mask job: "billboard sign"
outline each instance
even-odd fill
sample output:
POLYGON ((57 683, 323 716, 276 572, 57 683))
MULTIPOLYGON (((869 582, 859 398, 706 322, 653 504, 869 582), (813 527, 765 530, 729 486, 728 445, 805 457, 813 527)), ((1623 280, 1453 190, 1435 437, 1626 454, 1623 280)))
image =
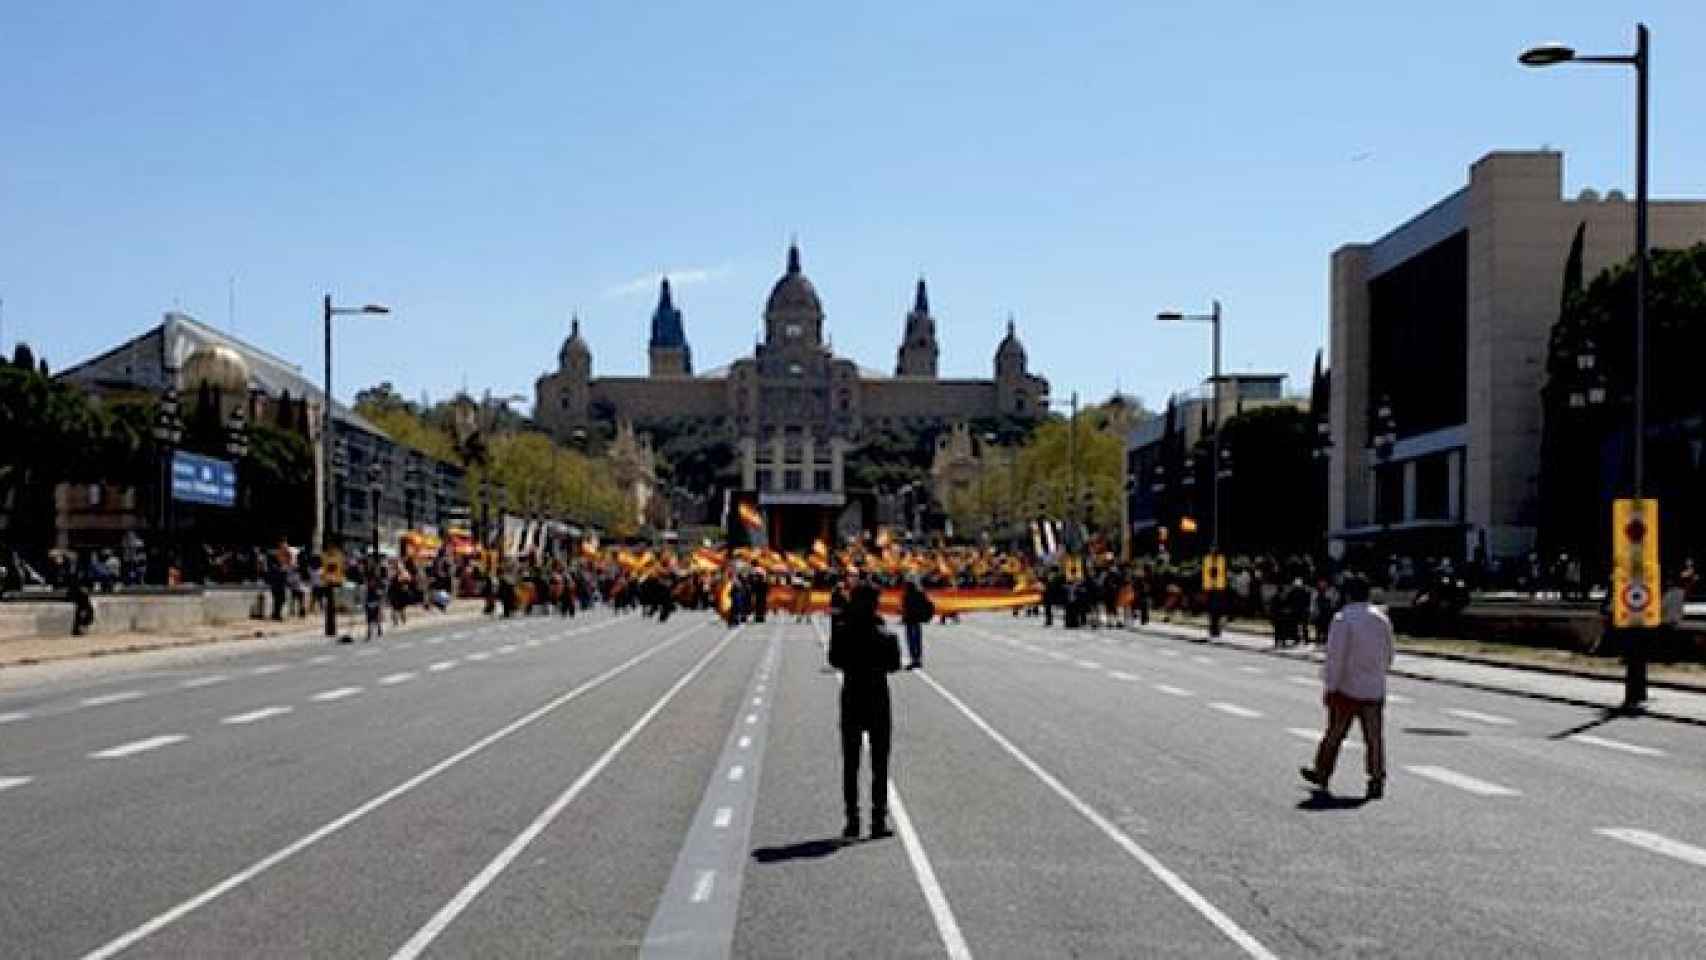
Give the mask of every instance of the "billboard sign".
POLYGON ((220 507, 235 506, 237 479, 236 468, 233 463, 182 451, 174 451, 172 466, 172 495, 174 500, 220 507))

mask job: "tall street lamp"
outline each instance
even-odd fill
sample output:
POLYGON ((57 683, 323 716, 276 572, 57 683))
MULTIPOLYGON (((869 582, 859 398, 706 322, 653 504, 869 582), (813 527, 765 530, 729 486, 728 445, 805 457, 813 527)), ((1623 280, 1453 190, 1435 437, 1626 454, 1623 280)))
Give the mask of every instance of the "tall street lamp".
POLYGON ((169 584, 172 561, 172 462, 174 450, 181 441, 184 427, 179 396, 175 383, 177 374, 175 370, 168 370, 168 383, 160 398, 152 430, 161 458, 160 551, 163 565, 162 572, 163 581, 169 584))
MULTIPOLYGON (((377 304, 369 304, 358 307, 334 307, 330 293, 323 296, 324 374, 321 427, 322 457, 322 489, 317 491, 321 514, 321 540, 322 558, 333 544, 330 534, 330 524, 324 519, 330 484, 325 483, 332 460, 333 417, 332 412, 332 320, 333 316, 363 314, 373 315, 390 313, 389 307, 377 304)), ((333 599, 334 587, 327 583, 325 635, 334 639, 337 635, 335 603, 333 599)))
MULTIPOLYGON (((1207 314, 1187 314, 1176 311, 1166 311, 1156 314, 1159 322, 1180 322, 1209 323, 1212 329, 1211 402, 1212 437, 1211 470, 1210 552, 1217 555, 1220 551, 1222 527, 1220 510, 1221 418, 1220 400, 1221 388, 1221 350, 1222 310, 1220 301, 1216 299, 1212 303, 1212 311, 1207 314)), ((1220 635, 1218 591, 1211 591, 1209 597, 1209 635, 1214 638, 1220 635)))
MULTIPOLYGON (((1636 23, 1636 50, 1631 54, 1601 55, 1580 55, 1572 48, 1556 42, 1530 48, 1519 56, 1519 62, 1528 67, 1545 67, 1567 62, 1632 66, 1636 73, 1636 219, 1635 235, 1636 260, 1634 432, 1633 445, 1633 496, 1638 500, 1643 497, 1645 460, 1646 350, 1646 310, 1650 263, 1648 239, 1648 113, 1650 61, 1649 32, 1645 23, 1636 23)), ((1629 643, 1625 684, 1625 708, 1637 708, 1647 698, 1645 650, 1638 638, 1629 643)))
MULTIPOLYGON (((239 404, 233 411, 226 424, 226 450, 235 465, 246 457, 249 447, 249 436, 246 413, 243 405, 239 404)), ((234 492, 235 506, 240 515, 243 508, 241 495, 243 478, 240 470, 235 472, 236 480, 236 488, 234 492)))
POLYGON ((379 562, 380 546, 380 510, 381 498, 384 488, 384 470, 377 458, 369 462, 367 473, 370 493, 371 547, 375 565, 379 562))

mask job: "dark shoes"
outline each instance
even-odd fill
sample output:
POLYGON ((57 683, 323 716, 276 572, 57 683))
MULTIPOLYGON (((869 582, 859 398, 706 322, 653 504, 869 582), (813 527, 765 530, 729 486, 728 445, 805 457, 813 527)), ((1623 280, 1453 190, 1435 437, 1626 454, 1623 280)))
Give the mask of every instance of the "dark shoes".
POLYGON ((1305 781, 1313 786, 1318 790, 1325 791, 1327 788, 1327 779, 1320 774, 1311 767, 1299 767, 1299 774, 1305 781))
POLYGON ((922 663, 915 661, 906 665, 906 670, 917 670, 922 668, 922 663))
POLYGON ((1366 799, 1371 801, 1376 800, 1381 800, 1384 796, 1384 779, 1372 779, 1368 781, 1366 793, 1366 799))
POLYGON ((872 820, 870 840, 885 839, 893 836, 893 831, 889 826, 884 815, 874 814, 872 820))
POLYGON ((841 835, 844 840, 852 841, 858 839, 861 833, 859 819, 855 814, 848 817, 841 835))

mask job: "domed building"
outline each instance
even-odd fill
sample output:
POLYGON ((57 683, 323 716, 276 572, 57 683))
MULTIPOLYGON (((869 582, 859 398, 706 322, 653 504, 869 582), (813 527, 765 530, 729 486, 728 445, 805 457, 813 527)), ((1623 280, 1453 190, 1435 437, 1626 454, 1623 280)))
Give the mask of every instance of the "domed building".
POLYGON ((193 411, 204 397, 213 404, 219 420, 224 423, 236 409, 243 408, 245 417, 249 415, 248 403, 251 384, 248 364, 237 350, 223 344, 207 343, 195 348, 178 371, 178 390, 193 411))
POLYGON ((869 527, 873 517, 849 492, 844 477, 846 455, 868 431, 887 426, 946 429, 968 420, 990 417, 1039 419, 1048 412, 1048 380, 1031 373, 1012 320, 996 352, 991 379, 939 377, 939 350, 925 280, 919 278, 911 310, 906 313, 893 377, 836 356, 826 341, 824 302, 803 268, 799 246, 789 245, 783 273, 772 287, 762 310, 763 334, 752 355, 695 375, 682 314, 666 277, 652 316, 648 376, 592 376, 592 359, 575 318, 559 356, 558 369, 537 379, 534 418, 563 442, 598 420, 644 428, 649 423, 696 421, 705 431, 724 433, 740 450, 740 495, 758 503, 767 519, 769 540, 779 546, 798 547, 820 537, 833 542, 869 527))

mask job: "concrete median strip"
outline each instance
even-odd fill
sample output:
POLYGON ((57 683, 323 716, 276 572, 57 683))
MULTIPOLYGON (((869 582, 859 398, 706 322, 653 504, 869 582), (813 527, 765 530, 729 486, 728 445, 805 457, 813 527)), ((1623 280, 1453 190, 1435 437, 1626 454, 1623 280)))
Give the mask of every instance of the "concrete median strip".
POLYGON ((168 909, 84 955, 84 960, 105 960, 118 954, 191 913, 245 884, 279 864, 435 778, 591 691, 605 684, 675 644, 699 628, 700 624, 661 642, 584 682, 287 845, 168 909))

